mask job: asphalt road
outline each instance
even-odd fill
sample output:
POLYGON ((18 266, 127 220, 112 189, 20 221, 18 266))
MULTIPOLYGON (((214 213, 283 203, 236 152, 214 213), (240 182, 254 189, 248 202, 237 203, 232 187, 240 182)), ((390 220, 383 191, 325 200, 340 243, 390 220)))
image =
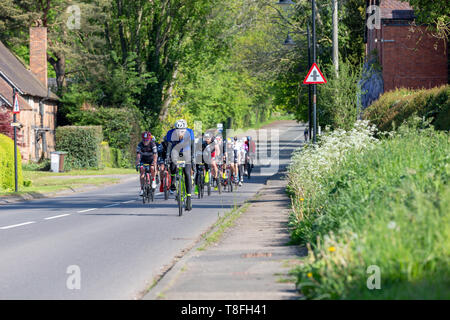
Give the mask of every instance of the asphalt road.
POLYGON ((139 299, 155 278, 184 249, 190 246, 215 222, 219 216, 253 196, 263 185, 267 178, 288 164, 291 152, 303 142, 303 128, 292 121, 284 121, 271 128, 274 142, 267 144, 265 134, 261 134, 258 149, 261 154, 268 154, 267 159, 262 161, 260 166, 255 167, 253 178, 233 193, 223 192, 221 196, 216 192, 202 199, 193 198, 193 210, 179 217, 173 196, 166 202, 159 193, 153 203, 144 205, 138 195, 138 177, 133 181, 75 195, 24 202, 0 206, 0 299, 139 299), (279 136, 277 140, 274 129, 278 129, 279 136))

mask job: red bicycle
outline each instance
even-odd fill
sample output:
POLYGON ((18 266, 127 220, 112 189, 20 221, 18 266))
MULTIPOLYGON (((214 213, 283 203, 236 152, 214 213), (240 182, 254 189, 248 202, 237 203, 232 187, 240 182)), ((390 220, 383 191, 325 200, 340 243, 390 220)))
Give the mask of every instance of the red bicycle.
POLYGON ((164 199, 167 200, 169 199, 169 194, 171 183, 171 178, 170 174, 168 170, 168 166, 167 162, 162 162, 164 163, 160 163, 159 168, 160 166, 159 174, 160 172, 160 192, 164 192, 164 199))

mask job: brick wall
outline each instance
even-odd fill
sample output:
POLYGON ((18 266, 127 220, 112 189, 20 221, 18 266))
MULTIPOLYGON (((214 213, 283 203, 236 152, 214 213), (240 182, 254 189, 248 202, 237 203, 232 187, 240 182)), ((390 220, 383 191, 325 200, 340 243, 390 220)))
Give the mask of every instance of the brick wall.
POLYGON ((381 48, 380 55, 380 61, 383 68, 384 90, 386 92, 400 87, 415 88, 430 88, 448 83, 448 60, 444 41, 436 39, 426 31, 425 27, 396 26, 383 24, 381 31, 381 37, 385 40, 393 40, 396 42, 389 42, 379 43, 381 48))
POLYGON ((43 27, 30 27, 30 69, 32 73, 34 73, 44 86, 46 89, 48 84, 47 75, 47 28, 43 27))

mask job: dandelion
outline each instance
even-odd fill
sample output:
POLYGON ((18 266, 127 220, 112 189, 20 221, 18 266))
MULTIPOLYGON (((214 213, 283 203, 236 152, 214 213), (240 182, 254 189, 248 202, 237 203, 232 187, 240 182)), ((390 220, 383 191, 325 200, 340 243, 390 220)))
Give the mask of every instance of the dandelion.
POLYGON ((304 198, 300 198, 300 201, 303 202, 304 200, 304 198))
POLYGON ((328 251, 331 252, 335 252, 336 250, 337 249, 333 246, 332 246, 328 248, 328 251))
POLYGON ((312 278, 312 273, 310 272, 307 274, 308 278, 312 278))

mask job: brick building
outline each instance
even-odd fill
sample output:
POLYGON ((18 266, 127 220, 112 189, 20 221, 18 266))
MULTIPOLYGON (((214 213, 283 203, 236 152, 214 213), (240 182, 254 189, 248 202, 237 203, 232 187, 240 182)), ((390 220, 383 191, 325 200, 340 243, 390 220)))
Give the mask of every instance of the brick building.
POLYGON ((48 89, 47 78, 47 29, 42 27, 31 27, 30 32, 30 71, 25 67, 4 44, 0 42, 0 133, 13 137, 13 129, 10 125, 13 119, 12 108, 13 87, 19 92, 20 114, 17 115, 17 119, 23 126, 18 132, 18 145, 23 161, 36 161, 42 158, 49 158, 50 152, 55 151, 55 135, 57 104, 58 97, 48 89))
MULTIPOLYGON (((448 83, 448 48, 445 42, 434 37, 426 30, 426 26, 414 26, 414 11, 408 3, 397 0, 366 0, 366 8, 372 5, 380 7, 381 23, 381 28, 375 28, 371 30, 366 26, 365 40, 366 46, 366 56, 374 55, 378 58, 378 62, 381 66, 384 92, 403 87, 416 89, 423 88, 430 88, 448 83)), ((372 15, 366 14, 366 21, 372 15)))

